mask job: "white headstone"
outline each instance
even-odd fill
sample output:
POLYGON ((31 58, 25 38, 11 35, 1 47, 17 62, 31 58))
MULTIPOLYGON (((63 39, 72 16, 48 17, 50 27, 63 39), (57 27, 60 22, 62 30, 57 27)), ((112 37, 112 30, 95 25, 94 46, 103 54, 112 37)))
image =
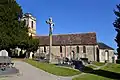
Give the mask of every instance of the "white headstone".
POLYGON ((8 56, 8 52, 5 50, 1 50, 0 52, 0 56, 8 56))
POLYGON ((30 56, 29 59, 32 59, 33 52, 30 52, 30 56))
POLYGON ((114 55, 114 59, 117 60, 118 55, 114 55))

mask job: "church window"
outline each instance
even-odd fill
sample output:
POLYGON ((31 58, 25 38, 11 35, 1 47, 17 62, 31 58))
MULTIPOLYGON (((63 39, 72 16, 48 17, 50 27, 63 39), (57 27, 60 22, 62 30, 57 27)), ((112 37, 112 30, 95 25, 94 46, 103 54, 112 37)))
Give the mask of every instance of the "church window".
POLYGON ((33 28, 33 21, 31 21, 31 28, 33 28))
POLYGON ((26 24, 26 20, 24 19, 25 24, 26 24))
POLYGON ((79 53, 79 46, 75 47, 77 48, 77 53, 79 53))
POLYGON ((83 53, 86 53, 86 48, 87 47, 83 46, 83 53))
POLYGON ((62 46, 60 46, 60 53, 62 53, 62 46))
POLYGON ((46 52, 46 47, 44 45, 44 52, 46 52))

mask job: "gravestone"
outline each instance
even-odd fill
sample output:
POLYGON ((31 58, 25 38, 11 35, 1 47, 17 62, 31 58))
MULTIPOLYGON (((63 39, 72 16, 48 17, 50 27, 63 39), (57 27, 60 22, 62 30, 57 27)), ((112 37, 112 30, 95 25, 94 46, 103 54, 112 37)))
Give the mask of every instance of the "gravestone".
MULTIPOLYGON (((8 55, 8 52, 5 50, 1 50, 0 53, 0 65, 1 65, 5 64, 3 65, 7 65, 11 64, 11 59, 8 55)), ((0 67, 1 67, 2 66, 0 66, 0 67)))
POLYGON ((81 71, 83 71, 83 69, 84 65, 83 65, 82 61, 76 60, 74 60, 72 61, 74 66, 75 66, 75 69, 77 69, 81 71))
POLYGON ((15 64, 13 62, 12 64, 11 57, 8 56, 8 52, 5 50, 1 50, 0 53, 0 75, 5 75, 14 74, 19 72, 19 70, 12 66, 15 64))
POLYGON ((5 50, 1 50, 0 52, 0 56, 8 56, 8 52, 5 50))
POLYGON ((30 51, 30 55, 29 59, 32 59, 33 58, 33 54, 35 53, 31 52, 30 51))

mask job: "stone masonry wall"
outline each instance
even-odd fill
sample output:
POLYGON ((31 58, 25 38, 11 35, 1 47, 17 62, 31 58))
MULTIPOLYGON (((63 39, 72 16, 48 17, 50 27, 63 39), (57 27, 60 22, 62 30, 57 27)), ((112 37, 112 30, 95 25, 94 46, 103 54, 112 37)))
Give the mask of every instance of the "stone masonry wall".
MULTIPOLYGON (((73 53, 71 52, 74 52, 75 56, 74 55, 75 60, 77 58, 88 58, 89 61, 94 61, 96 58, 96 54, 95 56, 96 52, 96 47, 92 45, 84 45, 86 48, 86 53, 83 53, 83 45, 74 45, 76 46, 62 46, 62 53, 60 53, 60 46, 52 46, 52 54, 55 56, 57 56, 61 58, 65 57, 70 58, 72 57, 73 59, 73 53), (79 53, 77 53, 77 46, 79 47, 79 53)), ((49 53, 49 46, 45 46, 46 48, 46 52, 44 52, 44 46, 41 46, 40 46, 39 50, 36 52, 39 53, 43 52, 43 53, 47 54, 46 53, 48 53, 49 53)))

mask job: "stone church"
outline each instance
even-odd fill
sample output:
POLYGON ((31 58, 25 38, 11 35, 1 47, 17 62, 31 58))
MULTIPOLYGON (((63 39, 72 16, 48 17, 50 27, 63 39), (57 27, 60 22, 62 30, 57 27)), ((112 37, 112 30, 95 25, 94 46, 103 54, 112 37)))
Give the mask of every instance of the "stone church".
MULTIPOLYGON (((70 34, 62 34, 54 35, 53 33, 52 42, 53 42, 52 47, 52 59, 55 60, 59 58, 60 59, 66 58, 71 59, 80 59, 87 58, 89 62, 90 61, 94 61, 103 62, 109 61, 107 62, 112 62, 112 58, 114 54, 114 49, 103 43, 97 43, 97 39, 96 36, 97 36, 95 32, 90 32, 86 33, 70 34)), ((31 14, 27 13, 24 16, 24 20, 26 21, 26 25, 28 26, 30 30, 29 31, 29 35, 33 36, 37 38, 39 38, 40 44, 39 42, 39 47, 36 53, 35 52, 36 56, 39 56, 44 55, 46 58, 49 54, 49 36, 45 35, 47 36, 37 36, 36 33, 36 20, 31 14)))
MULTIPOLYGON (((103 43, 97 43, 96 34, 97 33, 92 32, 91 33, 87 33, 73 34, 67 34, 53 35, 52 53, 52 55, 53 60, 54 60, 58 58, 65 58, 65 57, 69 59, 82 59, 87 58, 89 62, 90 61, 106 62, 107 61, 112 62, 112 58, 114 54, 114 49, 110 47, 103 43)), ((39 36, 40 44, 40 45, 39 49, 37 53, 43 53, 47 55, 48 53, 49 55, 49 36, 39 36)))

